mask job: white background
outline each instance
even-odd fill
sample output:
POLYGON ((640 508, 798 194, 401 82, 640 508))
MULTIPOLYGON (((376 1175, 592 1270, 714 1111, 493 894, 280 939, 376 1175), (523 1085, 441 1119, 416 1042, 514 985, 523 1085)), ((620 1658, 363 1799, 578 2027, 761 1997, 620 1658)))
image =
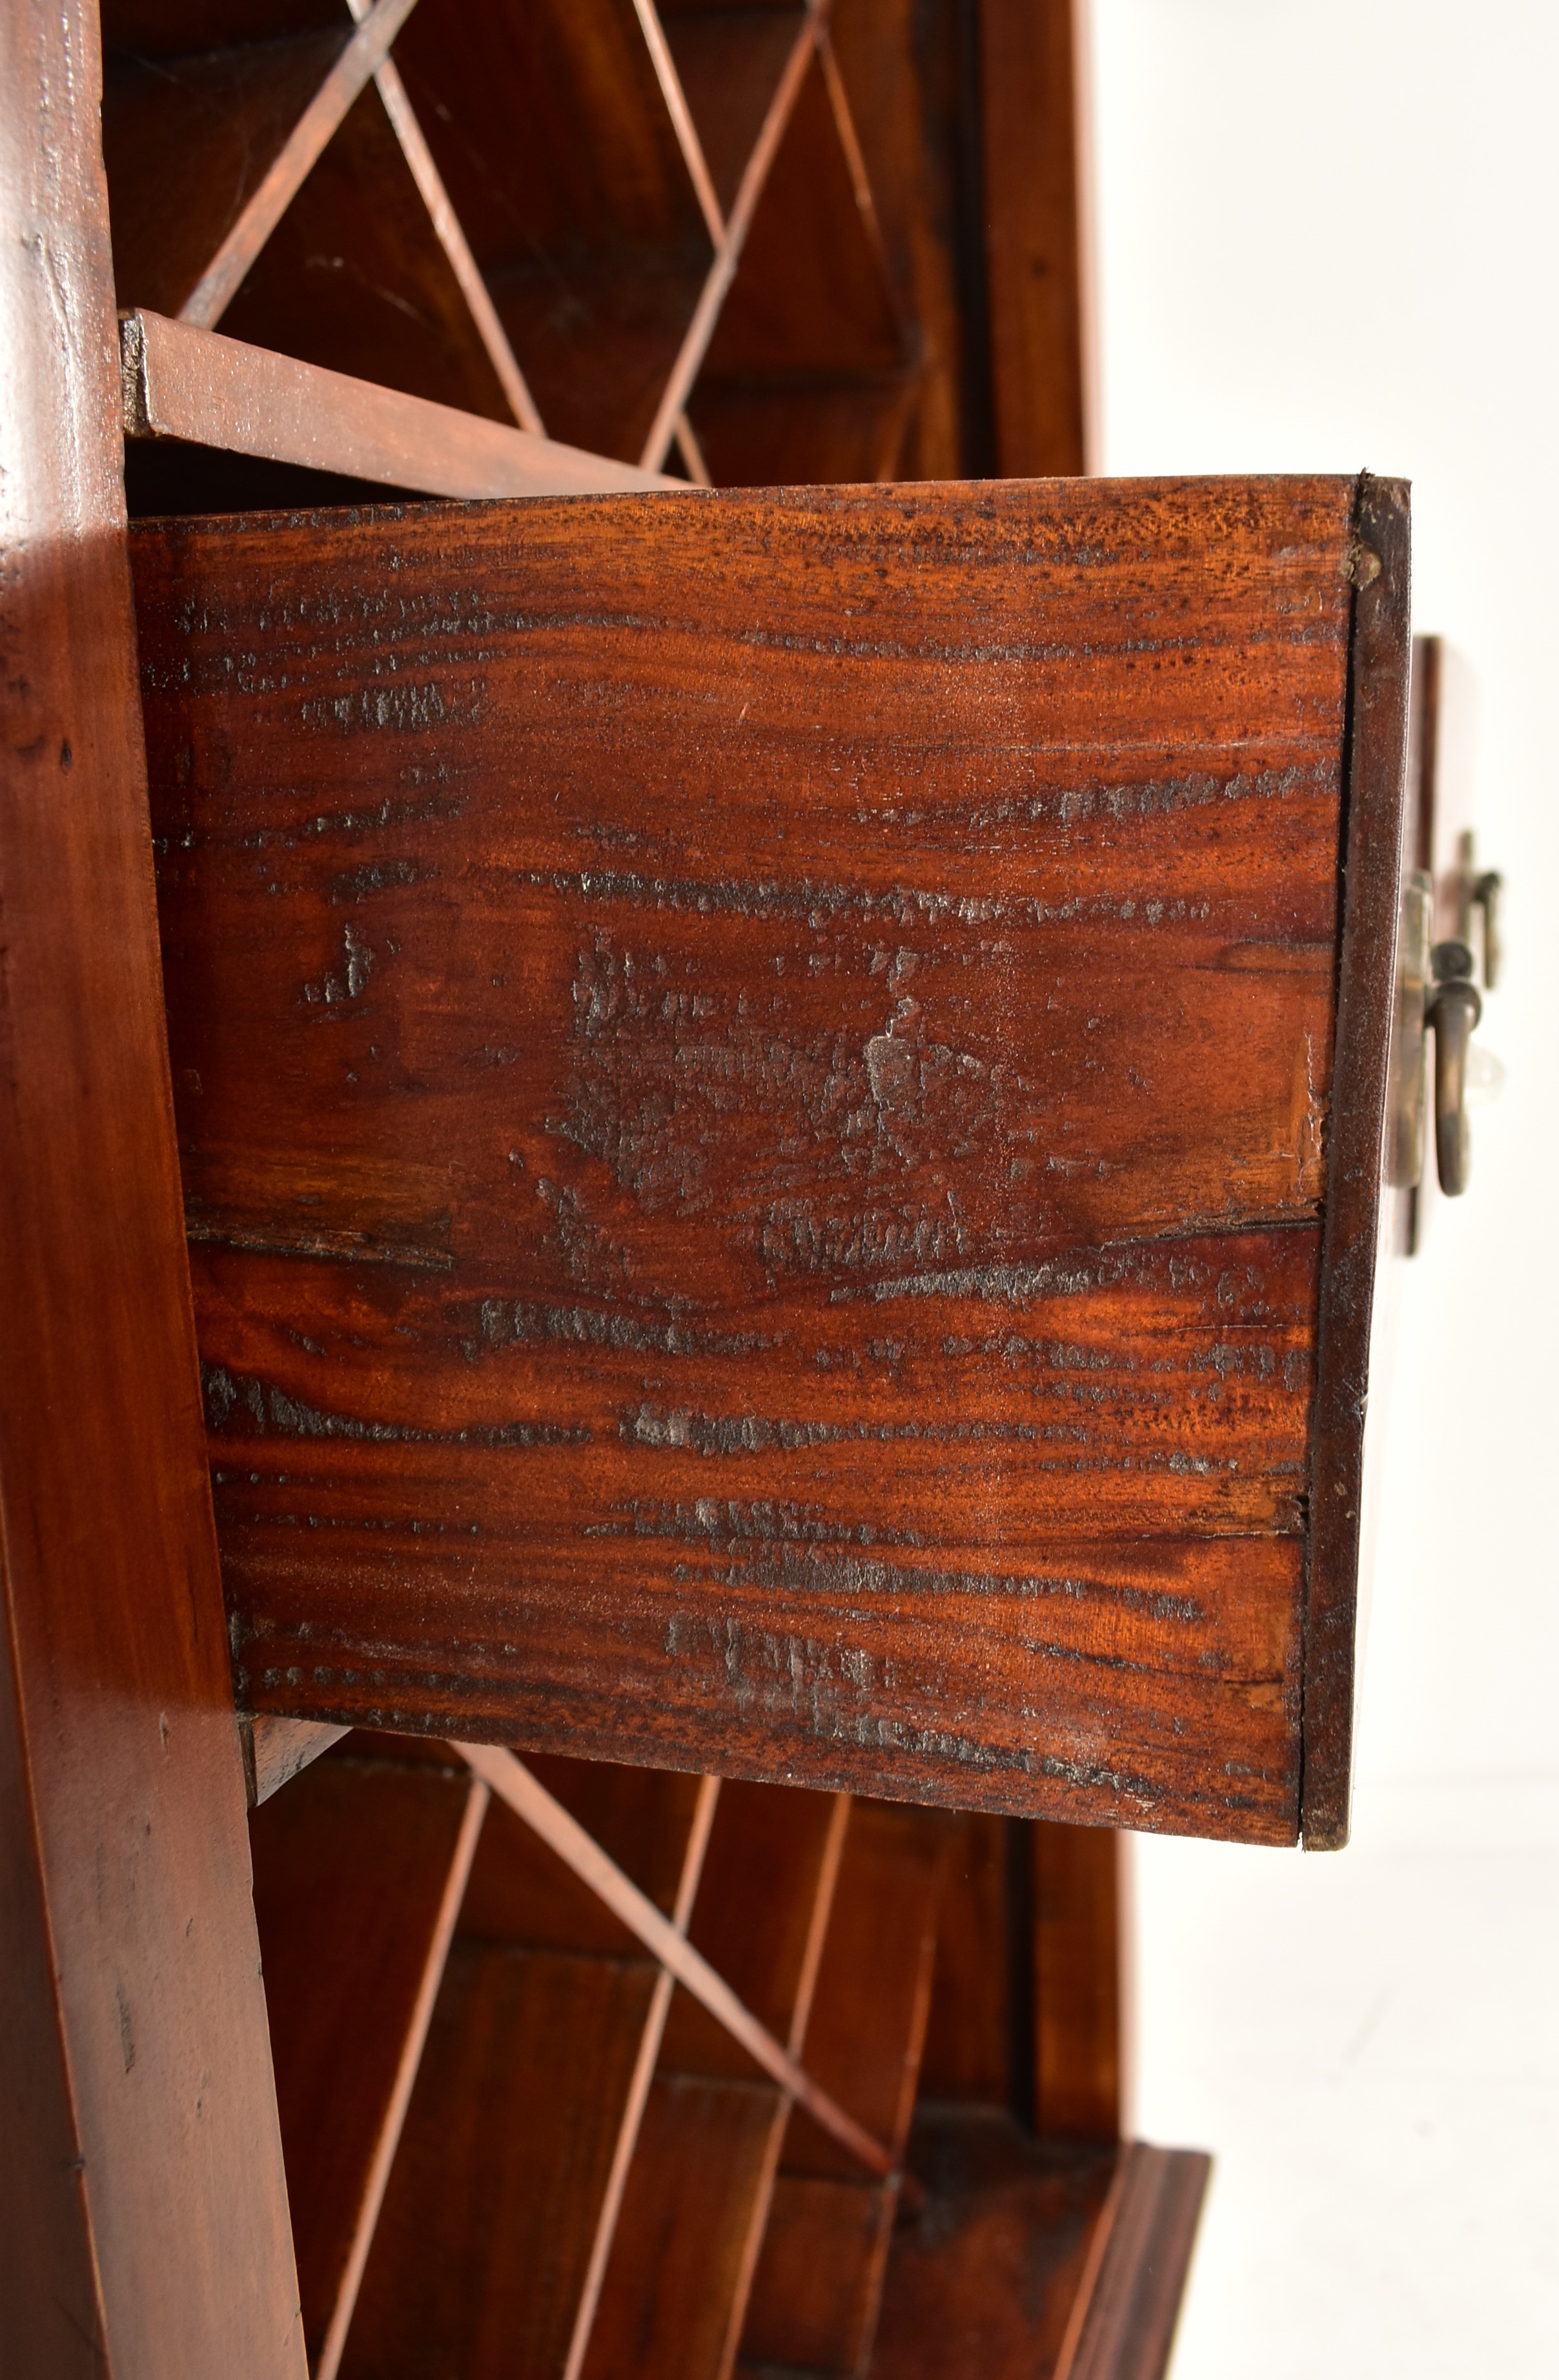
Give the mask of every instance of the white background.
POLYGON ((1136 2129, 1219 2158, 1173 2370, 1177 2380, 1545 2380, 1559 2373, 1559 1579, 1554 1519, 1559 1457, 1559 5, 1529 0, 1088 0, 1098 317, 1097 468, 1113 473, 1375 468, 1414 481, 1415 625, 1448 638, 1455 666, 1451 797, 1471 803, 1483 858, 1508 877, 1507 985, 1489 1002, 1484 1035, 1509 1070, 1500 1101, 1479 1114, 1472 1190, 1433 1215, 1427 1246, 1409 1268, 1392 1390, 1371 1411, 1384 1460, 1358 1739, 1353 1847, 1334 1856, 1139 1840, 1136 2129))

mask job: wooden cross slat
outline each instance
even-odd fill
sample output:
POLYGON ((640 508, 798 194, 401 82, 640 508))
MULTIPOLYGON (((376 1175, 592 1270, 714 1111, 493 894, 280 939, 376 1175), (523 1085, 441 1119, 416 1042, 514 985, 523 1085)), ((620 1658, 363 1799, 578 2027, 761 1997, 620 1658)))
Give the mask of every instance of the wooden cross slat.
POLYGON ((363 89, 386 58, 393 41, 410 14, 417 0, 380 0, 348 41, 180 310, 180 319, 200 328, 213 329, 311 168, 363 89))
MULTIPOLYGON (((498 314, 389 49, 416 0, 346 0, 358 26, 180 310, 179 321, 196 329, 213 330, 321 153, 370 79, 373 79, 435 232, 510 409, 523 431, 543 435, 542 419, 498 314)), ((655 0, 633 0, 651 63, 715 252, 639 456, 641 470, 659 473, 674 445, 691 483, 706 487, 712 479, 686 408, 738 267, 749 231, 815 54, 859 210, 879 257, 883 251, 870 182, 828 30, 830 0, 810 0, 727 214, 723 209, 655 0)), ((308 458, 313 468, 352 472, 348 442, 308 458)), ((512 492, 506 483, 469 492, 512 492)), ((436 486, 430 492, 469 492, 436 486)))

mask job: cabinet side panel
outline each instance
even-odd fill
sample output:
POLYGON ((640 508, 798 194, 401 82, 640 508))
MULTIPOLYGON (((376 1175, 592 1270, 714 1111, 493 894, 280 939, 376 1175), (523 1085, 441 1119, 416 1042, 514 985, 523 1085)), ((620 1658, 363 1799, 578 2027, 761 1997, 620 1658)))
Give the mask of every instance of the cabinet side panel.
POLYGON ((0 839, 0 1467, 6 1906, 0 1930, 0 2070, 8 2115, 0 2228, 0 2362, 18 2373, 109 2372, 123 2380, 295 2380, 304 2370, 249 1875, 244 1802, 201 1423, 163 1017, 121 482, 116 341, 97 119, 101 79, 95 7, 20 4, 0 12, 0 303, 6 387, 0 411, 0 527, 4 572, 0 839))

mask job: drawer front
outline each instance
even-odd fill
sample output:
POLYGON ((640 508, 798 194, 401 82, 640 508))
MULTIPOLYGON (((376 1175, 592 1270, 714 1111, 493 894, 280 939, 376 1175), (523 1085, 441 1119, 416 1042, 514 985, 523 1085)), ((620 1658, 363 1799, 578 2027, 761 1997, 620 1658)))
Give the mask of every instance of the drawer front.
POLYGON ((256 1709, 1114 1824, 1288 1841, 1302 1820, 1308 1603, 1325 1602, 1333 1703, 1349 1656, 1353 1548, 1318 1536, 1312 1469, 1330 1424, 1329 1479, 1357 1459, 1360 1386, 1328 1394, 1325 1318, 1341 1253, 1355 1322, 1370 1257, 1334 1225, 1341 1150, 1372 1214, 1391 954, 1342 840, 1370 825, 1393 889, 1399 768, 1358 766, 1359 717, 1390 717, 1406 639, 1359 627, 1385 588, 1358 507, 1401 501, 1343 479, 1068 482, 589 500, 180 523, 136 531, 134 553, 174 1074, 217 1511, 241 1702, 256 1709))

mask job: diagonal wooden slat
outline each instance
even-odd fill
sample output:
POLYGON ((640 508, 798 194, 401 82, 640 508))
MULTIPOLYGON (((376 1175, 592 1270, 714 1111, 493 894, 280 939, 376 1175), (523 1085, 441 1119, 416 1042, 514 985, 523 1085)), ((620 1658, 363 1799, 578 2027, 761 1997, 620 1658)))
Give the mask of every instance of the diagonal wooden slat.
POLYGON ((394 2086, 383 2115, 346 2265, 311 2380, 335 2380, 420 2059, 490 1796, 485 1781, 473 1777, 411 2017, 401 2048, 394 2086))
POLYGON ((538 1833, 768 2074, 855 2158, 873 2172, 885 2177, 896 2169, 892 2153, 834 2101, 774 2038, 679 1931, 607 1856, 582 1828, 512 1753, 488 1745, 457 1743, 453 1747, 510 1808, 538 1833))
POLYGON ((127 315, 120 323, 123 424, 127 436, 170 438, 438 495, 467 499, 606 492, 627 489, 686 489, 687 483, 477 417, 143 311, 127 315))
POLYGON ((818 32, 818 52, 833 117, 846 159, 855 200, 875 252, 886 271, 886 250, 872 189, 830 30, 825 23, 818 32))
POLYGON ((359 94, 382 65, 417 0, 379 0, 348 42, 212 259, 180 311, 180 320, 201 328, 213 329, 317 159, 359 94))
MULTIPOLYGON (((394 60, 387 56, 374 74, 375 84, 438 237, 518 424, 534 435, 544 435, 543 424, 443 181, 394 60)), ((354 18, 362 24, 370 14, 372 0, 347 0, 354 18)))
POLYGON ((692 483, 700 487, 709 487, 713 485, 710 470, 698 439, 685 409, 677 418, 675 431, 675 443, 692 483))
POLYGON ((726 227, 704 152, 654 0, 634 0, 634 5, 661 91, 711 237, 718 248, 725 236, 726 227))
POLYGON ((808 0, 807 12, 754 145, 697 306, 667 382, 641 455, 641 467, 657 470, 664 463, 735 275, 754 213, 826 21, 830 0, 808 0))
MULTIPOLYGON (((664 1965, 657 1979, 641 2036, 575 2319, 563 2380, 577 2380, 583 2365, 628 2176, 664 2034, 676 1979, 664 1965)), ((700 1781, 671 1921, 677 1933, 686 1937, 701 1873, 719 1793, 719 1778, 704 1777, 700 1781)))

